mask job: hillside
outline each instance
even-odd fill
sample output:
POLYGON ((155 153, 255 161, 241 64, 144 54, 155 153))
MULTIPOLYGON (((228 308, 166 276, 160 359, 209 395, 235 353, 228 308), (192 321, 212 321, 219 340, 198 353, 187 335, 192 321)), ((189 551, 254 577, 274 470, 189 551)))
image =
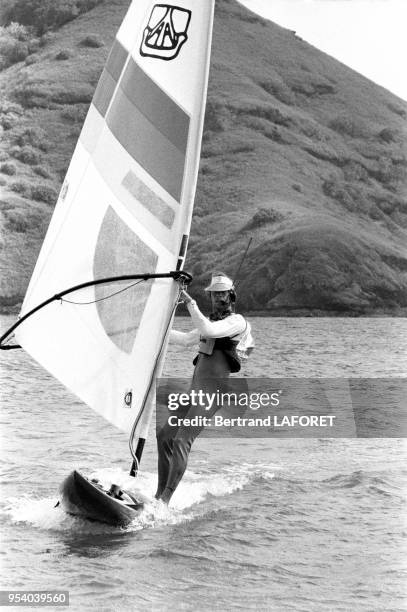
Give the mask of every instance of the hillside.
MULTIPOLYGON (((239 298, 242 309, 286 313, 302 313, 401 314, 407 305, 407 164, 406 127, 407 103, 308 44, 292 32, 256 16, 233 0, 217 0, 209 91, 196 203, 186 268, 195 276, 191 290, 198 298, 211 270, 221 269, 233 276, 250 237, 253 243, 240 273, 239 298)), ((70 0, 80 14, 62 26, 56 12, 36 30, 7 25, 6 11, 1 16, 5 36, 0 44, 0 162, 1 270, 0 305, 4 311, 16 307, 22 298, 88 106, 113 39, 128 5, 128 0, 70 0)), ((36 0, 8 0, 8 7, 31 2, 36 0)))

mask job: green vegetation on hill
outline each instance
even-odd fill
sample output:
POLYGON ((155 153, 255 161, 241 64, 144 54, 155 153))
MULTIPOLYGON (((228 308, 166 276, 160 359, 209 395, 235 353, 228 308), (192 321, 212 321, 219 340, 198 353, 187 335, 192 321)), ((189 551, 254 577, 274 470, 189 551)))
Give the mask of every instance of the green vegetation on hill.
MULTIPOLYGON (((221 269, 233 275, 250 237, 254 240, 241 272, 239 291, 240 305, 247 310, 267 310, 281 313, 310 311, 355 313, 398 312, 407 306, 407 184, 406 127, 407 103, 301 40, 294 33, 252 14, 233 0, 217 0, 211 69, 199 181, 187 265, 196 278, 190 290, 199 297, 212 269, 221 269)), ((2 33, 0 45, 0 168, 1 266, 0 304, 5 310, 21 301, 92 95, 117 29, 128 7, 128 0, 7 0, 0 14, 2 33)))

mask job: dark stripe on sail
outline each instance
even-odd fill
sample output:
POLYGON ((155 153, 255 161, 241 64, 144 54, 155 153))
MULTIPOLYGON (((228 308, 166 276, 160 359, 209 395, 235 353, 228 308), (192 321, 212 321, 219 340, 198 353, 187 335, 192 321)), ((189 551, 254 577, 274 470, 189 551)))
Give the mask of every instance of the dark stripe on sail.
POLYGON ((94 94, 93 103, 102 116, 104 117, 107 111, 110 102, 113 96, 115 88, 122 72, 128 56, 129 54, 127 50, 122 46, 120 42, 116 39, 113 45, 94 94))
POLYGON ((180 201, 184 172, 185 156, 154 124, 150 122, 119 88, 107 116, 107 123, 115 137, 127 151, 163 188, 179 202, 180 201))
MULTIPOLYGON (((130 58, 119 87, 106 120, 115 137, 134 159, 171 195, 180 202, 190 119, 187 113, 179 106, 130 58)), ((93 104, 101 115, 105 117, 128 56, 127 50, 116 40, 113 46, 106 65, 99 82, 93 100, 93 104)), ((162 208, 160 214, 153 213, 169 228, 173 221, 162 208)), ((154 210, 160 210, 153 202, 154 210)), ((145 206, 152 212, 151 206, 145 206)))
POLYGON ((129 54, 127 50, 122 46, 120 42, 116 39, 113 45, 106 64, 105 68, 108 73, 113 77, 116 82, 118 81, 126 61, 129 54))
POLYGON ((131 59, 125 71, 120 85, 127 97, 142 114, 172 143, 183 153, 185 153, 187 144, 189 127, 189 116, 131 59))
POLYGON ((104 68, 93 98, 93 103, 96 108, 103 117, 104 117, 106 113, 114 92, 116 86, 116 82, 104 68))
POLYGON ((162 223, 168 228, 172 227, 175 217, 175 212, 168 204, 153 192, 130 170, 126 175, 122 182, 122 184, 132 196, 150 212, 162 223))

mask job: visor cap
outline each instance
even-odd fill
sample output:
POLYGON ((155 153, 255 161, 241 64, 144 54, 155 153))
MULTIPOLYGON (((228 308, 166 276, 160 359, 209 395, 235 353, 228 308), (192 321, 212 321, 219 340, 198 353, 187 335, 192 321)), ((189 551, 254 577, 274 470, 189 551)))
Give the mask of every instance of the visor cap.
POLYGON ((227 276, 221 272, 215 272, 212 276, 210 285, 204 289, 208 292, 215 291, 213 292, 220 291, 229 291, 234 289, 233 281, 227 276))

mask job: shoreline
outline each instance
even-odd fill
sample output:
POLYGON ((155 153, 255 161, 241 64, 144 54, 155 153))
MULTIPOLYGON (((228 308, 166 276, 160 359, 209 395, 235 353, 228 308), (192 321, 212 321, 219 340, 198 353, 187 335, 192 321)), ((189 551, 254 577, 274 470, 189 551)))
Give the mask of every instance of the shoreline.
MULTIPOLYGON (((330 310, 298 308, 276 309, 242 310, 238 313, 248 317, 289 318, 364 318, 392 317, 395 318, 407 318, 407 307, 398 307, 398 308, 363 310, 330 310)), ((22 304, 10 306, 0 305, 0 315, 9 316, 13 315, 18 316, 22 304)), ((180 312, 175 315, 176 318, 188 317, 187 312, 180 312)), ((204 310, 205 315, 209 314, 204 310)))

